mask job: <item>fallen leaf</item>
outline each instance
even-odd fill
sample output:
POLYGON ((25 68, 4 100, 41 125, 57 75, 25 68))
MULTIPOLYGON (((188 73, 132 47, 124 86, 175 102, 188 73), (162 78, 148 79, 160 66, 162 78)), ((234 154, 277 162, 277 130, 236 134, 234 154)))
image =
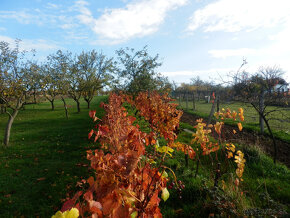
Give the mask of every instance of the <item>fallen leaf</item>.
POLYGON ((37 181, 42 181, 46 179, 45 177, 40 177, 42 178, 38 178, 37 181))

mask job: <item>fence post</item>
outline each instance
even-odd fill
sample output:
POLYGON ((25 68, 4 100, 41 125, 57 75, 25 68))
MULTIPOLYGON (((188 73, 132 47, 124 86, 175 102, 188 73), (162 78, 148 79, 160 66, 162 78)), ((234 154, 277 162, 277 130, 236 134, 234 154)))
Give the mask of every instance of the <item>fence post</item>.
POLYGON ((188 92, 186 92, 186 108, 188 111, 188 92))
POLYGON ((197 109, 196 108, 195 101, 195 97, 194 92, 192 92, 193 102, 193 110, 197 109))
MULTIPOLYGON (((264 94, 265 94, 263 90, 262 92, 259 96, 259 109, 260 113, 263 113, 264 107, 264 94)), ((264 133, 264 121, 262 116, 260 115, 259 114, 259 119, 260 131, 263 135, 264 133)))
POLYGON ((221 111, 220 110, 219 107, 220 109, 219 105, 220 107, 220 97, 221 96, 217 95, 217 112, 221 111))

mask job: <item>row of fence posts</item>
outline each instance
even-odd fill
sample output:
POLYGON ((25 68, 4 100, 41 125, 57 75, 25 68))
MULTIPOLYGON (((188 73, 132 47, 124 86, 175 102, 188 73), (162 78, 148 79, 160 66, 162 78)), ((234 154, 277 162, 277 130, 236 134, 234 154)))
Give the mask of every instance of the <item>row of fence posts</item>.
MULTIPOLYGON (((179 105, 181 105, 183 99, 184 101, 185 99, 185 106, 186 110, 189 110, 189 103, 192 102, 192 110, 196 110, 196 104, 195 93, 193 92, 176 92, 172 94, 174 95, 172 96, 176 99, 178 98, 179 105)), ((215 102, 214 100, 216 107, 216 111, 219 111, 220 109, 220 97, 217 93, 216 97, 215 102)), ((213 95, 208 95, 203 97, 206 97, 204 98, 206 103, 210 103, 211 97, 213 95)))
MULTIPOLYGON (((187 92, 183 93, 179 92, 181 93, 173 93, 173 97, 176 99, 178 98, 179 105, 181 106, 182 99, 186 99, 185 100, 185 105, 187 111, 189 108, 189 102, 192 101, 192 109, 195 110, 196 110, 196 105, 195 96, 193 92, 191 93, 187 92), (189 100, 189 96, 193 97, 189 100)), ((215 111, 215 106, 216 108, 216 110, 219 111, 220 105, 220 97, 217 93, 216 96, 216 97, 212 99, 213 101, 211 102, 210 100, 211 96, 214 96, 213 93, 211 95, 207 95, 207 97, 205 96, 206 103, 212 103, 211 109, 207 122, 206 126, 207 128, 210 123, 215 111)), ((216 173, 214 181, 214 185, 217 186, 219 178, 220 178, 220 163, 217 163, 216 173)), ((188 154, 185 154, 185 166, 188 167, 189 165, 189 163, 188 154)), ((197 176, 199 168, 199 159, 198 159, 196 167, 195 177, 197 176)))
POLYGON ((195 97, 194 93, 191 93, 188 92, 184 93, 178 92, 180 93, 174 93, 174 96, 173 96, 175 99, 178 98, 179 104, 180 106, 181 104, 181 102, 184 96, 185 96, 186 108, 188 111, 189 107, 189 101, 191 101, 192 101, 192 109, 195 110, 196 110, 196 106, 195 97), (190 100, 189 99, 189 95, 191 94, 191 96, 192 96, 190 100))

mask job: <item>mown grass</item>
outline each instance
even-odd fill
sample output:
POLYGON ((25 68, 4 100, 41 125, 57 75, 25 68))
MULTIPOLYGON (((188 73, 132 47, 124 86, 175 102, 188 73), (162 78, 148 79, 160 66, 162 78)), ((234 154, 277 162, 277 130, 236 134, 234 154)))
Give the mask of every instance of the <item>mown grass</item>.
MULTIPOLYGON (((233 112, 233 110, 238 111, 239 108, 243 108, 244 110, 245 121, 243 123, 243 127, 250 130, 254 131, 259 132, 259 118, 258 114, 255 110, 250 104, 235 102, 231 103, 220 103, 220 110, 223 108, 230 108, 233 112)), ((284 117, 280 111, 276 111, 269 115, 270 120, 269 123, 275 136, 285 141, 290 142, 290 122, 284 117), (280 120, 274 120, 278 118, 280 120)), ((188 108, 186 108, 186 102, 182 101, 180 106, 185 110, 190 113, 195 114, 203 118, 207 118, 209 116, 212 105, 211 103, 207 103, 204 101, 196 101, 196 107, 193 111, 193 103, 191 102, 188 103, 188 108)), ((277 110, 277 108, 273 106, 268 106, 265 111, 277 110)), ((290 117, 290 110, 283 110, 283 114, 286 114, 286 116, 290 117)), ((264 124, 265 132, 268 133, 266 124, 264 124)), ((229 124, 233 124, 229 121, 225 121, 229 124)), ((286 109, 280 107, 279 109, 286 109)), ((177 100, 176 103, 180 103, 177 100)))
MULTIPOLYGON (((10 147, 5 149, 1 145, 0 154, 0 217, 19 217, 22 215, 26 217, 50 217, 55 211, 60 209, 62 199, 66 199, 66 193, 75 188, 76 182, 83 178, 87 178, 88 172, 88 162, 86 159, 86 150, 90 147, 94 146, 87 138, 88 133, 93 124, 88 115, 89 109, 87 109, 84 101, 81 102, 81 114, 76 113, 76 109, 75 104, 72 100, 68 100, 69 107, 69 120, 66 119, 62 102, 58 99, 55 103, 55 111, 51 111, 49 102, 44 102, 34 105, 27 105, 24 110, 19 113, 12 127, 11 136, 10 147)), ((91 108, 96 109, 99 116, 103 115, 103 111, 99 106, 100 101, 106 100, 106 97, 97 97, 92 102, 91 108)), ((4 114, 0 114, 0 141, 3 141, 5 127, 8 117, 4 114)))
MULTIPOLYGON (((0 149, 0 217, 49 217, 59 210, 68 193, 73 194, 77 181, 88 178, 90 173, 87 167, 89 163, 86 159, 86 149, 97 147, 86 138, 93 124, 88 115, 85 102, 81 102, 82 112, 78 115, 73 101, 69 100, 68 104, 73 105, 69 110, 69 120, 66 119, 61 100, 56 102, 56 110, 51 112, 49 102, 45 102, 35 105, 28 105, 25 110, 20 112, 12 128, 11 147, 0 149)), ((214 205, 218 201, 215 196, 219 198, 221 202, 233 202, 236 206, 236 210, 243 212, 247 210, 257 214, 256 208, 262 209, 262 213, 264 209, 284 210, 283 205, 289 213, 290 203, 290 172, 288 168, 280 164, 274 165, 271 159, 257 148, 242 145, 238 147, 245 153, 246 163, 244 178, 239 191, 244 193, 242 197, 232 190, 234 182, 228 179, 234 177, 236 165, 232 161, 227 171, 219 180, 219 191, 212 190, 215 172, 216 162, 212 165, 210 157, 202 157, 200 167, 197 175, 195 178, 196 166, 196 161, 189 160, 189 167, 185 166, 184 154, 175 151, 174 158, 169 158, 166 163, 176 173, 178 180, 182 180, 185 185, 180 197, 176 190, 170 190, 170 198, 165 202, 161 201, 161 207, 164 217, 203 217, 218 210, 214 205), (227 187, 221 192, 221 180, 225 180, 227 187)), ((99 97, 94 99, 91 108, 97 110, 97 116, 102 116, 103 111, 99 106, 100 101, 106 101, 107 97, 99 97)), ((192 135, 188 133, 181 131, 178 137, 179 142, 190 143, 192 135)), ((0 115, 0 130, 3 134, 7 118, 7 115, 0 115)), ((148 124, 139 116, 138 121, 141 125, 143 131, 148 131, 148 124)), ((182 128, 193 129, 189 124, 181 123, 182 128)), ((219 151, 218 156, 219 160, 224 160, 224 153, 219 151)), ((225 169, 226 163, 222 162, 221 168, 225 169)), ((4 139, 1 133, 0 140, 4 139)))

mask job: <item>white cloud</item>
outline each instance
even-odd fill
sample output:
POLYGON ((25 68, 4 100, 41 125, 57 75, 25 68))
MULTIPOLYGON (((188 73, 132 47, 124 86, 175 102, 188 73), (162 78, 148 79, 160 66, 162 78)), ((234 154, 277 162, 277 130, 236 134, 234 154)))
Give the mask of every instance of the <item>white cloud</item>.
POLYGON ((24 24, 28 24, 32 22, 39 22, 37 18, 36 20, 36 17, 30 13, 29 14, 26 10, 22 10, 20 11, 0 11, 0 20, 7 19, 14 19, 18 21, 20 23, 24 24))
POLYGON ((243 30, 250 31, 262 27, 272 27, 278 24, 286 22, 290 19, 290 4, 288 0, 274 0, 276 1, 268 0, 219 0, 219 1, 209 4, 203 8, 195 11, 193 15, 190 19, 190 23, 187 29, 189 31, 194 31, 198 29, 198 28, 202 28, 204 32, 222 31, 229 32, 235 32, 243 30))
POLYGON ((55 13, 55 14, 50 13, 45 10, 41 10, 37 8, 34 9, 23 9, 16 11, 10 10, 12 11, 0 11, 0 21, 5 21, 9 19, 11 20, 15 20, 21 24, 26 24, 24 25, 31 24, 36 24, 40 26, 45 24, 45 25, 58 23, 59 22, 64 22, 58 18, 62 17, 55 13))
MULTIPOLYGON (((20 43, 20 49, 30 51, 31 49, 35 49, 37 51, 43 51, 60 49, 62 48, 59 46, 54 42, 41 39, 32 40, 30 39, 22 39, 20 43)), ((0 41, 4 41, 9 43, 9 44, 13 46, 15 43, 15 39, 12 38, 7 36, 0 35, 0 41)))
POLYGON ((191 18, 187 30, 190 32, 200 31, 207 32, 214 32, 218 31, 230 33, 236 32, 240 32, 244 33, 239 35, 227 35, 234 38, 237 43, 241 42, 244 46, 240 48, 212 49, 208 51, 211 57, 216 58, 223 58, 230 62, 236 57, 247 58, 253 72, 260 66, 269 66, 278 65, 287 71, 287 77, 290 78, 290 63, 289 65, 290 49, 289 37, 290 35, 290 4, 288 0, 278 0, 274 1, 268 0, 219 0, 209 4, 204 7, 195 11, 191 18), (248 39, 257 39, 258 35, 264 44, 259 43, 255 47, 251 41, 248 45, 246 43, 248 39))
POLYGON ((49 9, 59 9, 60 7, 60 5, 55 4, 51 3, 47 3, 47 6, 45 6, 49 9))
POLYGON ((153 33, 157 31, 159 27, 163 22, 168 12, 187 3, 187 0, 148 0, 134 1, 128 4, 123 8, 110 9, 106 9, 102 15, 98 18, 94 18, 91 12, 87 7, 87 2, 82 0, 76 2, 76 6, 81 14, 78 17, 79 21, 84 24, 88 26, 98 35, 99 35, 101 40, 104 40, 112 44, 117 43, 123 42, 132 38, 145 36, 153 33))

